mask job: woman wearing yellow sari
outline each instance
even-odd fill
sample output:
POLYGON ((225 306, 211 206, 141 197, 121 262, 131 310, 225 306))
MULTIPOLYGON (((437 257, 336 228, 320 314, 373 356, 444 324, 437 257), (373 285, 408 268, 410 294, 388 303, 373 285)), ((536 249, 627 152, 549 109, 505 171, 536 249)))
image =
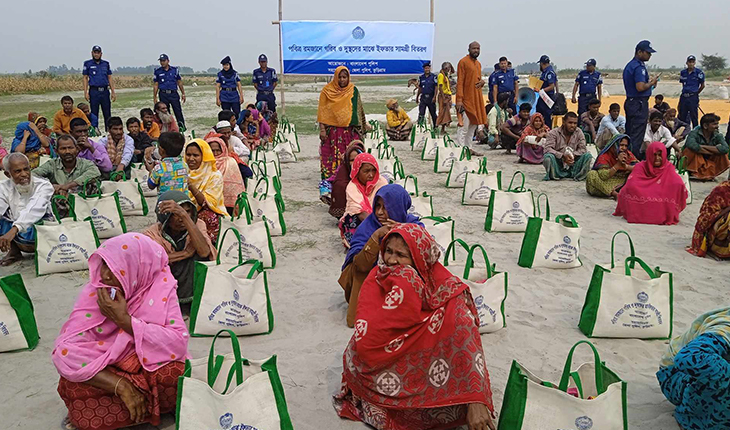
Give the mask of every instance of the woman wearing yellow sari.
POLYGON ((205 221, 207 233, 212 243, 216 244, 220 226, 220 216, 227 216, 224 200, 223 187, 223 177, 217 169, 215 157, 208 143, 201 139, 194 139, 185 146, 185 160, 189 167, 188 188, 198 209, 198 219, 205 221))

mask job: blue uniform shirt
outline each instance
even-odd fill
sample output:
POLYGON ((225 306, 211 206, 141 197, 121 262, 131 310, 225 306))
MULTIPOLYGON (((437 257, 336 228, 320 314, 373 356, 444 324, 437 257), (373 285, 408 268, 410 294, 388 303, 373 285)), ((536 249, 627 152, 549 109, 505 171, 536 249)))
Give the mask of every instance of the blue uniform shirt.
POLYGON ((700 87, 705 81, 705 74, 700 68, 696 68, 690 73, 687 68, 681 71, 679 80, 683 87, 682 93, 698 93, 700 87))
MULTIPOLYGON (((552 66, 550 65, 544 69, 542 73, 540 79, 544 82, 541 88, 545 88, 552 84, 557 84, 557 76, 552 66)), ((552 96, 555 92, 554 89, 550 91, 546 91, 547 94, 552 96)))
POLYGON ((580 71, 575 80, 579 83, 579 94, 596 94, 597 86, 603 84, 601 73, 597 71, 590 73, 586 69, 580 71))
POLYGON ((155 69, 154 73, 154 77, 153 81, 158 83, 158 88, 162 90, 177 90, 177 81, 182 80, 177 67, 169 66, 167 71, 161 67, 155 69))
POLYGON ((226 78, 224 75, 224 71, 218 71, 216 82, 221 85, 221 88, 236 88, 239 81, 240 83, 240 79, 237 73, 234 72, 232 78, 226 78))
POLYGON ((507 92, 514 92, 514 83, 519 81, 518 77, 515 73, 513 69, 508 69, 505 73, 501 69, 494 72, 490 77, 491 80, 490 85, 490 93, 492 90, 494 85, 498 85, 498 93, 507 92))
POLYGON ((642 92, 638 92, 636 88, 636 83, 639 82, 649 83, 649 75, 644 63, 644 62, 634 58, 626 65, 623 71, 623 81, 627 98, 628 97, 650 97, 652 92, 651 88, 648 89, 642 92))
POLYGON ((435 89, 437 85, 437 78, 435 74, 431 73, 428 77, 423 73, 419 78, 419 87, 421 90, 421 94, 431 95, 435 94, 435 89))
POLYGON ((102 59, 97 63, 94 59, 84 61, 82 74, 89 76, 89 86, 94 87, 102 87, 109 86, 108 76, 113 74, 112 73, 109 62, 102 59))
POLYGON ((260 68, 253 70, 253 83, 258 86, 258 92, 269 92, 273 91, 273 84, 278 81, 277 75, 274 69, 268 67, 265 73, 260 68))

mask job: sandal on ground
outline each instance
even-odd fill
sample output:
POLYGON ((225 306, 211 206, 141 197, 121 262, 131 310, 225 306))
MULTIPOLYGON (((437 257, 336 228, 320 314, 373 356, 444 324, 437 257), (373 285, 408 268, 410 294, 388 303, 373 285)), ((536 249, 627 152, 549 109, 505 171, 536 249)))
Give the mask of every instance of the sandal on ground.
POLYGON ((70 417, 67 415, 62 421, 61 425, 61 429, 64 430, 77 430, 77 427, 71 423, 70 417))

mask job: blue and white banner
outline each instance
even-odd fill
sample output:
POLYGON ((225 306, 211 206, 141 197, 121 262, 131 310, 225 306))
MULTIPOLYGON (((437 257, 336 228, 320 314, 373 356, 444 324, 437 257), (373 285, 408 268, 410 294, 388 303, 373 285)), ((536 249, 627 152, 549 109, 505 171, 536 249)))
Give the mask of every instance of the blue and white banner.
POLYGON ((339 65, 347 66, 352 75, 380 75, 421 74, 423 63, 432 61, 434 36, 434 23, 346 21, 281 21, 281 27, 284 74, 325 75, 332 74, 339 65))

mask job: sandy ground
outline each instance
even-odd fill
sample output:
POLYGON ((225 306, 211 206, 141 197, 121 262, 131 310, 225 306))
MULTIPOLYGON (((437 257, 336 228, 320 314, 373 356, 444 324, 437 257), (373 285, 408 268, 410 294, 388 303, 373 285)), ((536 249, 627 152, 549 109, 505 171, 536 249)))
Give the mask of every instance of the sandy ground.
MULTIPOLYGON (((456 221, 456 236, 470 243, 482 243, 499 270, 509 272, 509 295, 506 306, 508 328, 482 337, 497 408, 501 406, 511 360, 516 359, 541 377, 557 382, 569 349, 574 343, 585 338, 576 326, 594 264, 610 261, 610 237, 618 230, 627 230, 633 237, 639 258, 674 273, 674 332, 679 335, 698 314, 729 303, 723 263, 691 256, 683 250, 688 245, 701 202, 716 183, 692 183, 695 202, 683 212, 678 226, 629 225, 622 219, 611 216, 616 203, 587 196, 584 182, 543 182, 543 167, 515 165, 515 155, 507 156, 501 150, 488 152, 490 170, 501 170, 508 179, 518 167, 527 175, 526 187, 549 194, 553 214, 571 213, 583 228, 581 255, 584 265, 573 270, 525 269, 516 266, 522 235, 484 232, 486 208, 460 206, 461 190, 445 189, 446 175, 433 174, 432 163, 424 162, 402 142, 394 144, 408 174, 418 175, 421 190, 433 195, 436 215, 452 216, 456 221)), ((352 333, 345 325, 346 304, 337 280, 344 255, 335 223, 318 199, 318 142, 315 136, 302 136, 299 163, 283 165, 283 193, 286 200, 288 235, 274 239, 279 265, 268 274, 276 324, 271 335, 240 338, 244 356, 257 359, 276 353, 292 419, 297 429, 365 429, 363 424, 340 420, 331 405, 331 396, 339 388, 343 350, 352 333)), ((66 410, 56 391, 58 376, 50 360, 53 341, 70 311, 81 286, 89 279, 87 271, 36 277, 31 259, 0 270, 0 274, 22 273, 35 306, 41 341, 36 350, 1 354, 0 416, 6 429, 58 429, 66 410)), ((670 404, 663 398, 654 375, 666 342, 660 341, 596 339, 594 343, 609 367, 628 382, 629 428, 638 430, 677 429, 670 404)), ((209 338, 194 338, 188 347, 193 357, 207 356, 210 344, 209 338)), ((138 231, 153 222, 153 216, 127 218, 129 229, 138 231)), ((628 248, 622 240, 617 248, 618 259, 626 255, 628 248)), ((159 429, 174 429, 173 419, 168 415, 159 429)), ((575 362, 588 361, 588 353, 581 351, 575 362)), ((217 350, 227 352, 230 348, 221 342, 217 350)), ((367 98, 381 96, 379 89, 367 98)))

